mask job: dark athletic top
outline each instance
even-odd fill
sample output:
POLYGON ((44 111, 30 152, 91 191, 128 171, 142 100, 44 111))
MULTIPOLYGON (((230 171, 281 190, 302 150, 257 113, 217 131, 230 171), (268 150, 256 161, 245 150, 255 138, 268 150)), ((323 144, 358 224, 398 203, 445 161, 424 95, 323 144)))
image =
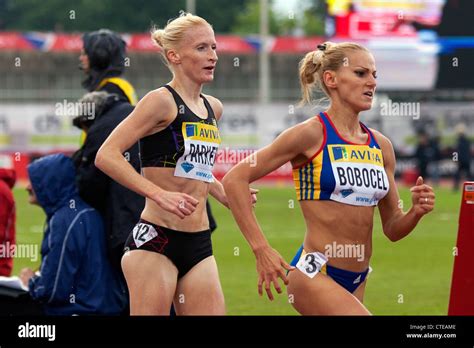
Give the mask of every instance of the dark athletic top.
POLYGON ((140 140, 140 154, 142 167, 162 167, 175 168, 175 176, 184 177, 209 182, 213 182, 212 169, 220 142, 220 136, 215 115, 211 106, 205 97, 201 95, 208 114, 208 118, 204 119, 196 115, 184 102, 177 92, 170 85, 164 85, 172 94, 177 106, 178 112, 175 119, 164 129, 156 133, 145 137, 140 140))

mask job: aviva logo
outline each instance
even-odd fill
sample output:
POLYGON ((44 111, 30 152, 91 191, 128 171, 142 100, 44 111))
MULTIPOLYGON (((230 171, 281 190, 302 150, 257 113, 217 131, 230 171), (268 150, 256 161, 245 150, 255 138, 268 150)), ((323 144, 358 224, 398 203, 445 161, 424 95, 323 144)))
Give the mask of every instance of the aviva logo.
POLYGON ((329 153, 331 162, 340 162, 359 163, 374 164, 379 166, 383 166, 383 158, 381 150, 376 148, 371 148, 367 146, 363 145, 328 145, 329 153))
POLYGON ((333 156, 336 161, 340 159, 348 159, 347 151, 345 147, 340 146, 336 146, 332 148, 333 156))
POLYGON ((183 122, 182 126, 182 130, 183 134, 185 140, 195 140, 214 143, 220 143, 221 141, 219 131, 217 127, 213 125, 201 123, 193 122, 183 122))
POLYGON ((186 127, 186 137, 193 137, 198 134, 198 128, 196 124, 187 124, 186 127))

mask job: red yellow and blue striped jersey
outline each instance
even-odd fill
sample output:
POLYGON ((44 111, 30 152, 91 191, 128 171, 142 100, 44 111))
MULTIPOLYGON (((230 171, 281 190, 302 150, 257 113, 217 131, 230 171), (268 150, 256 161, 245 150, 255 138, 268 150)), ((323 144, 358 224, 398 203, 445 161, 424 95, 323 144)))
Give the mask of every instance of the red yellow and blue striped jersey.
POLYGON ((389 192, 389 182, 384 167, 383 156, 380 147, 372 133, 361 121, 360 126, 369 135, 366 144, 355 144, 344 139, 339 133, 329 117, 325 112, 321 112, 318 116, 324 130, 324 139, 320 148, 306 163, 293 168, 293 177, 298 200, 331 200, 358 206, 375 206, 389 192))

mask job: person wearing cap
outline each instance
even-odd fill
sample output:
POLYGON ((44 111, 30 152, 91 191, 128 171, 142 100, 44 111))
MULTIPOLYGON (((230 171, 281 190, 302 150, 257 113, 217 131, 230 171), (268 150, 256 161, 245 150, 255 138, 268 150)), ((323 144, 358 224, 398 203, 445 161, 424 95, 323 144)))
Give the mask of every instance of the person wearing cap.
POLYGON ((3 250, 0 254, 0 276, 10 276, 13 268, 13 255, 10 255, 9 251, 15 244, 15 229, 16 219, 14 195, 13 197, 12 189, 16 181, 16 172, 13 167, 13 162, 10 156, 2 155, 0 157, 0 244, 3 250))

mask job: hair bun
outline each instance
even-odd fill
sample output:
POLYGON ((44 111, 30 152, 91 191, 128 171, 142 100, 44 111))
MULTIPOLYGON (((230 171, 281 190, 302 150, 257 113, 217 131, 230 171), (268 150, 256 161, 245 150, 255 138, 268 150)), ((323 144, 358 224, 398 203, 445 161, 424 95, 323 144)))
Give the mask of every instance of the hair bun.
POLYGON ((152 36, 152 40, 157 46, 162 47, 163 47, 162 39, 164 32, 164 30, 162 29, 158 29, 154 30, 151 36, 152 36))
POLYGON ((324 51, 326 50, 327 46, 324 42, 323 44, 318 44, 317 47, 319 50, 324 51))

